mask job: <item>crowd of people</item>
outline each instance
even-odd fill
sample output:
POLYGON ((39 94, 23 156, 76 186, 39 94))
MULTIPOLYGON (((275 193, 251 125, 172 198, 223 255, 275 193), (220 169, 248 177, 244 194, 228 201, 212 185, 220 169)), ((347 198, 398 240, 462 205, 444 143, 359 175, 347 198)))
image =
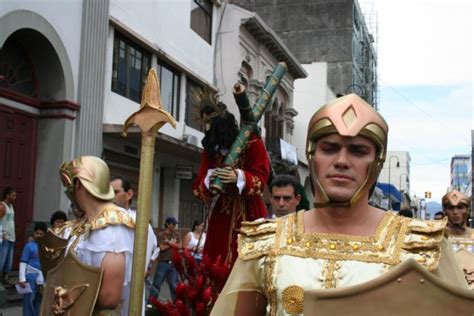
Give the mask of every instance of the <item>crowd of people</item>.
MULTIPOLYGON (((180 278, 173 261, 173 251, 187 249, 199 266, 205 256, 213 261, 222 260, 232 271, 210 315, 259 315, 272 314, 285 315, 302 314, 305 308, 304 295, 308 290, 337 288, 360 284, 378 277, 405 261, 413 260, 443 280, 460 289, 473 288, 474 274, 473 263, 456 256, 461 250, 474 254, 474 231, 465 225, 471 205, 469 199, 458 191, 448 192, 442 199, 443 213, 433 221, 423 221, 408 214, 382 210, 368 204, 386 157, 388 133, 388 127, 382 116, 357 95, 347 95, 337 99, 316 111, 309 124, 306 151, 314 199, 314 208, 298 209, 303 197, 298 179, 291 175, 275 175, 268 186, 270 209, 263 203, 262 194, 270 173, 269 161, 261 138, 257 135, 252 136, 237 166, 231 167, 222 164, 236 135, 236 122, 224 104, 202 106, 200 115, 211 124, 203 139, 204 150, 199 174, 193 186, 194 195, 213 207, 210 219, 197 219, 190 230, 184 234, 178 230, 179 221, 171 215, 165 219, 163 229, 157 233, 148 225, 145 278, 151 280, 149 297, 144 297, 144 304, 159 298, 163 283, 167 281, 172 302, 176 299, 176 287, 180 278), (217 176, 221 178, 225 186, 222 192, 214 193, 210 184, 217 176), (346 114, 354 112, 348 125, 346 114)), ((101 269, 102 275, 94 308, 95 312, 112 312, 123 315, 128 314, 134 243, 134 230, 137 213, 131 207, 134 193, 129 181, 121 176, 110 178, 108 166, 98 157, 82 156, 65 163, 60 168, 61 179, 73 206, 74 220, 70 221, 62 210, 51 215, 50 231, 66 241, 66 257, 70 252, 83 263, 101 269)), ((19 267, 19 287, 31 287, 31 293, 24 295, 23 315, 38 315, 41 298, 39 289, 44 282, 38 257, 38 242, 48 231, 45 223, 35 223, 31 238, 23 249, 19 267)), ((13 248, 16 239, 14 217, 15 189, 6 188, 0 210, 2 241, 0 249, 0 269, 3 283, 9 284, 8 275, 12 268, 13 248)), ((52 309, 59 307, 48 301, 52 309)))

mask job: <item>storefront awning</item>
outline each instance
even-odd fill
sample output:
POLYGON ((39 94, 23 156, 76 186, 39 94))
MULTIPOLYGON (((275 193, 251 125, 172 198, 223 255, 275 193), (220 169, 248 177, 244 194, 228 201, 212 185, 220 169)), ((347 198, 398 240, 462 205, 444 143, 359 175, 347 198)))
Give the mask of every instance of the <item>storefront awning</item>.
POLYGON ((388 197, 390 193, 392 203, 393 202, 398 203, 400 203, 402 200, 402 195, 398 189, 392 184, 384 183, 377 182, 376 186, 382 190, 384 194, 384 196, 387 196, 388 197))

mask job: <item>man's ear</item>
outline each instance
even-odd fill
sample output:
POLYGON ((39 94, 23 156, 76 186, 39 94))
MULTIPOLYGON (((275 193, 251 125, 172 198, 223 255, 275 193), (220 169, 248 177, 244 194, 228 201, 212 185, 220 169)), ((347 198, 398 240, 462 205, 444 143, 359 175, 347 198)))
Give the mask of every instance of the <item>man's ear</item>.
POLYGON ((301 200, 301 195, 299 194, 298 193, 295 197, 295 198, 299 203, 301 200))
POLYGON ((131 189, 130 189, 126 192, 128 200, 132 199, 134 194, 134 191, 131 189))
POLYGON ((75 191, 81 188, 82 187, 82 183, 77 179, 75 179, 74 182, 74 187, 75 191))

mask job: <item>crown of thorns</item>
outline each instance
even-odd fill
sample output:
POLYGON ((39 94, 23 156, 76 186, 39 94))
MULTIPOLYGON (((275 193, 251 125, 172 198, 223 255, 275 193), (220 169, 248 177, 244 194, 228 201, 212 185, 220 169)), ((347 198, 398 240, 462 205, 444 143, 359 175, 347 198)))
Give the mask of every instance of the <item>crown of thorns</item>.
POLYGON ((199 117, 202 117, 202 113, 205 112, 211 117, 216 117, 218 116, 223 117, 227 114, 227 109, 223 103, 219 103, 218 98, 217 92, 214 91, 207 87, 201 89, 197 89, 192 93, 192 97, 194 104, 198 105, 199 111, 199 117))

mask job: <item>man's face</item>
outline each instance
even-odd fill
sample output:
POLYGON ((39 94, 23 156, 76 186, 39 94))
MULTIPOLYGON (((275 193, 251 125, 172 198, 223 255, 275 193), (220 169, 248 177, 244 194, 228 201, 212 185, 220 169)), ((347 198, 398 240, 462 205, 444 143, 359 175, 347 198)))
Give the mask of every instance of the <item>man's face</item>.
POLYGON ((119 178, 115 180, 111 181, 110 185, 111 184, 114 190, 115 194, 114 203, 119 206, 123 208, 128 209, 129 207, 129 202, 131 198, 131 194, 130 189, 128 192, 124 191, 122 182, 119 178))
POLYGON ((331 200, 338 202, 342 202, 350 200, 354 194, 362 185, 366 179, 369 166, 375 158, 376 149, 374 144, 367 139, 359 136, 353 137, 345 137, 338 134, 330 134, 317 140, 316 145, 316 149, 312 163, 315 171, 320 183, 331 200))
POLYGON ((37 231, 34 231, 33 235, 35 240, 37 240, 45 235, 45 232, 39 229, 35 230, 37 231))
POLYGON ((52 226, 53 228, 57 228, 61 227, 64 223, 65 221, 63 219, 59 218, 60 219, 56 219, 53 223, 52 226))
POLYGON ((291 213, 296 212, 296 207, 300 201, 301 195, 295 195, 294 189, 292 185, 286 185, 288 186, 281 187, 273 186, 271 194, 271 198, 270 203, 271 201, 272 210, 277 217, 280 217, 291 213))
POLYGON ((172 223, 168 223, 167 226, 167 227, 170 231, 174 231, 176 227, 176 224, 172 223))
POLYGON ((451 206, 453 205, 446 206, 445 211, 446 214, 450 223, 457 225, 462 225, 465 223, 467 215, 467 207, 463 204, 459 204, 456 206, 451 206))
POLYGON ((13 203, 16 199, 17 198, 17 194, 15 191, 7 195, 7 200, 10 202, 8 203, 13 203))

